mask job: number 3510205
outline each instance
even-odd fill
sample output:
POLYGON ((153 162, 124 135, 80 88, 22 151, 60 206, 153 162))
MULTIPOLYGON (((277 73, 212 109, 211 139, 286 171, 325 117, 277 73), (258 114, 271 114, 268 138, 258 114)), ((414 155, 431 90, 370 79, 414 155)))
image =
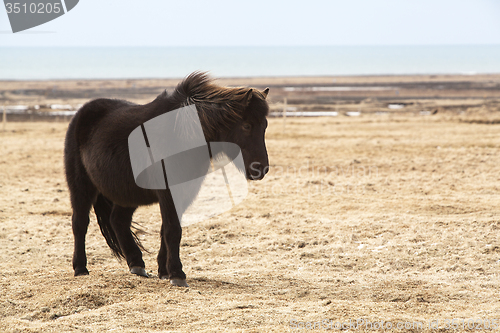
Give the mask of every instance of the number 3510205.
POLYGON ((34 14, 39 13, 46 13, 48 14, 53 13, 57 14, 61 12, 62 8, 60 3, 32 3, 28 4, 24 3, 25 4, 15 3, 6 3, 5 6, 8 14, 15 13, 15 14, 22 13, 30 13, 34 14))

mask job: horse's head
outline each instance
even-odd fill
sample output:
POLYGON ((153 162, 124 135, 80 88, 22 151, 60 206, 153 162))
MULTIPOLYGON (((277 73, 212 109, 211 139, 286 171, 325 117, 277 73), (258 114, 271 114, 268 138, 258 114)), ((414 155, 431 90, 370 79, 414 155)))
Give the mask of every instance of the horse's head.
POLYGON ((267 151, 265 143, 265 132, 268 124, 266 119, 269 109, 266 98, 270 88, 267 88, 263 91, 252 89, 248 90, 246 97, 246 107, 240 120, 236 122, 223 141, 231 142, 237 144, 241 150, 244 162, 245 170, 240 170, 245 172, 247 180, 261 180, 269 170, 269 163, 267 151))
MULTIPOLYGON (((245 173, 247 180, 261 180, 270 168, 264 139, 267 126, 267 118, 269 107, 266 99, 270 88, 261 91, 256 89, 239 87, 222 87, 214 84, 206 73, 194 72, 178 85, 172 96, 178 105, 195 104, 205 136, 206 142, 228 142, 236 144, 241 150, 244 163, 244 170, 239 170, 245 173)), ((243 168, 238 162, 237 168, 243 168)))

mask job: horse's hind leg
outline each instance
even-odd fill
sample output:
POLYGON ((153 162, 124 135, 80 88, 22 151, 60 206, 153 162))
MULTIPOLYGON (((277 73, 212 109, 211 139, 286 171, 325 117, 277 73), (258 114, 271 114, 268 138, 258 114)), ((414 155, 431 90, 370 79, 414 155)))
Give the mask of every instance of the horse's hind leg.
POLYGON ((89 223, 89 212, 98 192, 87 175, 83 167, 79 168, 78 165, 67 165, 66 170, 68 178, 68 182, 70 193, 70 197, 73 210, 72 221, 72 227, 74 238, 74 243, 73 266, 75 276, 84 275, 88 275, 89 273, 86 267, 87 261, 85 247, 85 239, 89 223))
POLYGON ((131 231, 132 216, 136 209, 136 207, 122 207, 114 204, 111 212, 110 223, 117 238, 121 249, 127 261, 131 273, 142 276, 149 277, 145 270, 145 264, 142 258, 142 253, 131 231))

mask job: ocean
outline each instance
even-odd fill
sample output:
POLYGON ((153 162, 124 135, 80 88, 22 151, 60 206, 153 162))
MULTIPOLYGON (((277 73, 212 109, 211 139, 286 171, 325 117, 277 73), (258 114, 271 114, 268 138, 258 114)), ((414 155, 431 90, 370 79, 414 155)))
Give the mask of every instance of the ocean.
POLYGON ((176 78, 182 78, 194 70, 209 71, 214 77, 299 76, 431 74, 463 74, 500 73, 500 45, 454 45, 452 46, 356 46, 248 47, 49 47, 41 48, 19 47, 0 47, 0 80, 90 79, 176 78))

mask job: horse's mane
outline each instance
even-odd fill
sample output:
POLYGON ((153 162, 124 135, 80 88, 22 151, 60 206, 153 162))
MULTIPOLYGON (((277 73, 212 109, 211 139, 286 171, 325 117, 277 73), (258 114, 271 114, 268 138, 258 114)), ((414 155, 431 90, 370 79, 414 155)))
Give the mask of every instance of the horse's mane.
POLYGON ((261 113, 248 115, 253 118, 261 119, 267 116, 268 108, 253 108, 249 111, 248 104, 251 98, 255 98, 264 102, 265 97, 259 90, 246 87, 223 87, 215 84, 213 79, 209 77, 207 73, 201 72, 193 72, 178 84, 174 92, 169 96, 163 93, 164 97, 173 99, 178 107, 194 104, 196 105, 202 126, 206 132, 211 137, 219 130, 221 126, 228 129, 237 122, 242 120, 245 112, 261 113))

